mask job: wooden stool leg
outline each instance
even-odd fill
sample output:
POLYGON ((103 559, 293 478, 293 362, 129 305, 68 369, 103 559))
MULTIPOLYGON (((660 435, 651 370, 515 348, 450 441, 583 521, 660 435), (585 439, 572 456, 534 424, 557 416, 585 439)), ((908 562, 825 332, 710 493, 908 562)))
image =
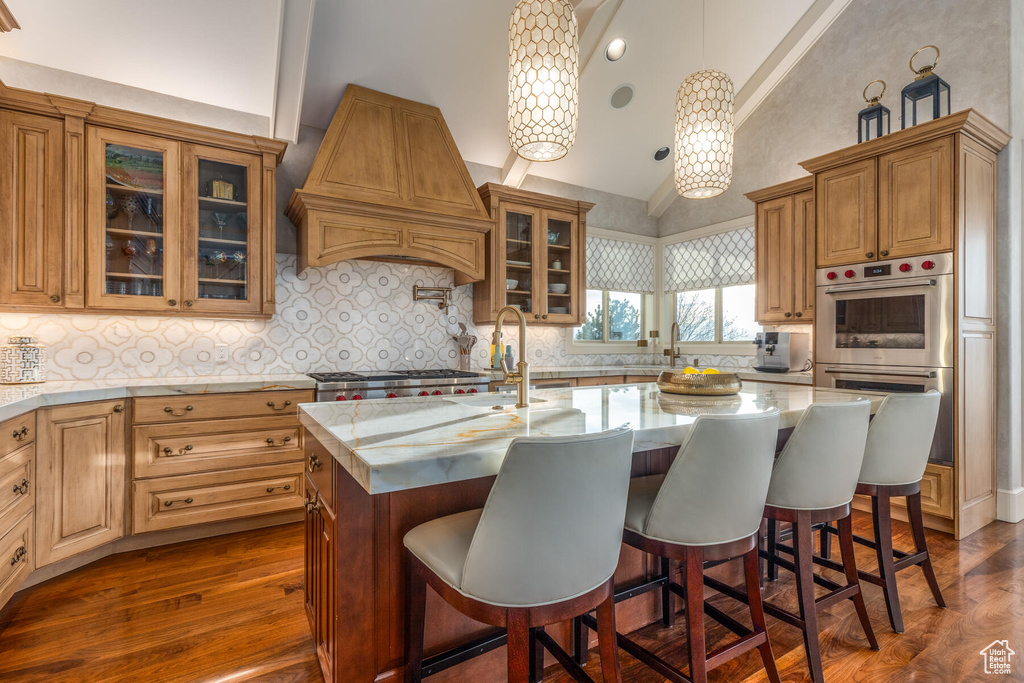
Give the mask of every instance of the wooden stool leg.
POLYGON ((669 558, 662 557, 661 560, 661 574, 668 580, 661 590, 662 610, 662 622, 664 626, 669 627, 673 626, 675 622, 675 612, 673 595, 669 584, 672 580, 672 572, 673 564, 669 558))
POLYGON ((530 677, 531 683, 542 683, 544 675, 544 648, 536 638, 536 632, 544 629, 540 627, 538 628, 530 628, 530 637, 529 641, 530 653, 530 677))
POLYGON ((758 533, 757 545, 758 549, 758 567, 759 585, 763 588, 765 584, 766 562, 760 553, 767 552, 767 545, 766 541, 768 525, 768 520, 763 517, 758 533))
POLYGON ((828 525, 820 529, 819 548, 820 556, 827 559, 831 558, 832 538, 832 534, 827 529, 828 525))
POLYGON ((824 678, 819 635, 813 576, 813 546, 812 527, 809 513, 798 510, 796 521, 793 522, 793 537, 794 559, 796 566, 796 584, 801 617, 804 622, 803 637, 809 666, 814 683, 824 683, 824 678))
POLYGON ((892 541, 891 498, 885 487, 879 486, 877 494, 872 497, 873 520, 879 571, 891 627, 896 633, 904 633, 904 627, 895 574, 893 545, 892 541))
POLYGON ((778 522, 774 519, 768 519, 767 551, 769 556, 767 563, 767 576, 770 581, 775 581, 778 577, 778 566, 773 560, 777 554, 778 528, 778 522))
POLYGON ((755 632, 763 632, 767 635, 765 642, 758 647, 770 683, 781 683, 781 679, 773 653, 767 631, 760 588, 760 583, 762 575, 759 567, 760 563, 757 548, 746 554, 743 560, 744 564, 748 603, 755 632))
POLYGON ((598 606, 597 613, 599 648, 604 683, 622 683, 622 678, 618 651, 615 625, 614 596, 610 594, 607 599, 598 606))
POLYGON ((686 614, 690 668, 690 678, 693 683, 707 683, 706 641, 705 632, 704 609, 703 558, 703 550, 699 547, 689 547, 685 553, 686 599, 686 614))
MULTIPOLYGON (((924 526, 921 498, 921 492, 907 496, 907 509, 917 552, 928 552, 924 526)), ((941 608, 945 608, 946 604, 942 596, 929 554, 921 564, 925 576, 937 605, 941 608)))
POLYGON ((508 609, 507 614, 507 630, 508 638, 507 651, 508 683, 531 683, 531 635, 529 625, 528 609, 508 609))
MULTIPOLYGON (((855 558, 852 523, 852 516, 848 516, 838 521, 840 539, 841 558, 848 584, 859 584, 859 578, 855 558)), ((880 650, 870 621, 862 591, 858 587, 858 591, 850 598, 854 603, 858 616, 870 646, 874 650, 880 650)))
POLYGON ((422 679, 423 643, 424 639, 426 594, 427 588, 423 565, 409 553, 407 581, 407 599, 405 633, 406 656, 405 683, 419 683, 422 679))
POLYGON ((587 664, 589 657, 589 630, 583 622, 582 617, 577 617, 572 620, 573 635, 572 633, 573 647, 573 658, 576 663, 582 667, 587 664))

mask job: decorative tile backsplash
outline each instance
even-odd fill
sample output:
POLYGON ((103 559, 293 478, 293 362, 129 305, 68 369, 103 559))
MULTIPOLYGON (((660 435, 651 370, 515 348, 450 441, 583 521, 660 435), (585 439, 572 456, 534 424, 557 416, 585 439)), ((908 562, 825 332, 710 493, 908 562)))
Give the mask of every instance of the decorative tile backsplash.
MULTIPOLYGON (((58 380, 288 373, 331 370, 457 368, 457 346, 452 339, 461 320, 480 339, 473 352, 476 366, 487 365, 492 327, 472 325, 472 285, 456 287, 448 316, 433 303, 412 301, 413 284, 453 287, 453 271, 439 267, 359 261, 347 261, 297 274, 295 256, 278 254, 278 313, 271 320, 239 321, 178 317, 4 313, 0 318, 0 340, 9 336, 34 336, 48 347, 47 379, 58 380), (216 345, 226 345, 231 361, 216 364, 216 345)), ((537 367, 658 362, 653 354, 568 355, 565 350, 565 328, 537 328, 529 330, 529 362, 537 367)), ((702 365, 717 362, 727 368, 731 359, 746 365, 747 358, 702 358, 702 365)))

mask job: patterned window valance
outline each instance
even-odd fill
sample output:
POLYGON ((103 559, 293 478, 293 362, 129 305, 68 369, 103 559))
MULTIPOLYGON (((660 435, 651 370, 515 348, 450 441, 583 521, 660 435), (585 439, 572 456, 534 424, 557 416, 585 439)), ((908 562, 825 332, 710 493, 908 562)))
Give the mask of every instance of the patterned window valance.
POLYGON ((753 226, 716 234, 665 246, 665 291, 675 291, 703 289, 729 285, 754 283, 755 278, 755 232, 753 226))
POLYGON ((587 285, 588 289, 649 293, 654 294, 654 245, 635 242, 594 237, 587 237, 587 285))

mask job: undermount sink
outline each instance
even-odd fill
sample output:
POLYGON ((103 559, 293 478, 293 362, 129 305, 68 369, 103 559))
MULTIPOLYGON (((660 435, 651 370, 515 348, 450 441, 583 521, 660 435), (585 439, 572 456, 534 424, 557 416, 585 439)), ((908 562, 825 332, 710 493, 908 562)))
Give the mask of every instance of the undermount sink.
MULTIPOLYGON (((517 402, 517 396, 515 392, 510 393, 488 394, 469 395, 454 397, 449 397, 448 400, 472 407, 497 407, 514 406, 517 402)), ((529 402, 532 405, 545 402, 546 400, 531 396, 529 402)))

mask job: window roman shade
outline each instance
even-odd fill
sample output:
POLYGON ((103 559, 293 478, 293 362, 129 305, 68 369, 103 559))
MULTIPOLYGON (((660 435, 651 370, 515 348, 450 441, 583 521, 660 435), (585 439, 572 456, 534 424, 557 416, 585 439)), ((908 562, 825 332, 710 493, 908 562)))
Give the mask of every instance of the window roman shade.
POLYGON ((665 248, 665 291, 676 291, 706 289, 721 286, 753 283, 755 279, 755 232, 752 226, 668 245, 665 248))
POLYGON ((588 289, 621 291, 653 294, 655 290, 654 283, 654 245, 636 242, 595 237, 587 237, 587 249, 586 260, 588 289))

